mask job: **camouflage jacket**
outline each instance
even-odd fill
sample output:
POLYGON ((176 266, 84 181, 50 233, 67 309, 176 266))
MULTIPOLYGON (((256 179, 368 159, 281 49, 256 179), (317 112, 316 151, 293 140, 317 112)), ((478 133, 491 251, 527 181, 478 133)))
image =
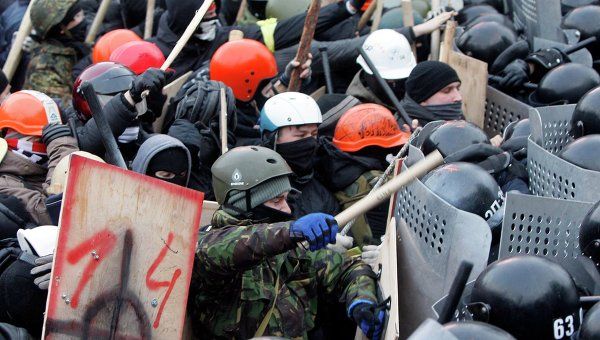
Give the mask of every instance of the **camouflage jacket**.
MULTIPOLYGON (((377 170, 373 170, 364 173, 354 182, 343 190, 335 193, 335 195, 343 210, 347 209, 359 200, 369 194, 383 172, 377 170)), ((353 236, 356 243, 360 246, 367 244, 373 236, 372 231, 365 214, 363 214, 357 218, 351 229, 352 236, 353 236)))
POLYGON ((364 262, 327 250, 309 252, 299 247, 289 237, 289 222, 270 224, 254 224, 250 221, 238 221, 222 211, 218 211, 213 218, 213 229, 201 232, 193 272, 188 310, 197 336, 203 339, 247 339, 253 337, 275 300, 275 308, 263 335, 280 336, 290 338, 307 338, 307 332, 313 328, 317 310, 317 302, 319 298, 345 303, 347 308, 356 298, 376 302, 376 284, 372 270, 364 262), (276 280, 280 282, 278 295, 275 290, 276 280))
POLYGON ((61 100, 60 106, 65 107, 70 105, 72 97, 72 75, 73 67, 77 60, 76 52, 73 48, 65 47, 58 42, 44 42, 36 46, 32 53, 31 59, 27 71, 25 83, 23 88, 29 90, 35 90, 46 94, 52 98, 61 100))

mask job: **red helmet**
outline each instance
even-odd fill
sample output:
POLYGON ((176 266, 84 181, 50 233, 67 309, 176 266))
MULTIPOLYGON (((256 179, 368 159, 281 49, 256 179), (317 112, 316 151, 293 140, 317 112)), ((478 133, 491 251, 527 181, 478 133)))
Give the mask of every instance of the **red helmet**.
POLYGON ((109 32, 102 36, 96 43, 93 49, 92 54, 92 60, 94 64, 108 61, 113 51, 114 51, 121 46, 126 43, 134 41, 142 41, 142 39, 131 30, 123 29, 118 29, 109 32))
POLYGON ((384 148, 390 148, 402 145, 406 143, 410 137, 410 133, 402 131, 395 118, 391 112, 386 108, 380 105, 374 104, 361 104, 350 109, 344 113, 338 122, 335 130, 333 142, 336 147, 343 151, 350 152, 355 152, 369 146, 378 146, 384 148))
POLYGON ((0 106, 0 129, 10 128, 24 135, 33 136, 41 136, 44 126, 51 123, 62 123, 59 109, 57 104, 47 95, 37 91, 25 90, 27 91, 20 91, 10 95, 0 106))
POLYGON ((254 40, 246 39, 228 42, 221 46, 214 54, 210 62, 210 76, 211 80, 221 81, 232 88, 236 99, 245 102, 252 100, 260 84, 264 80, 274 78, 278 73, 277 65, 275 58, 265 45, 254 40))
POLYGON ((153 43, 145 41, 132 41, 121 46, 110 54, 110 61, 121 64, 129 68, 136 74, 141 74, 150 68, 160 68, 165 61, 165 57, 160 49, 153 43))
POLYGON ((102 105, 105 105, 113 96, 126 91, 130 88, 135 75, 132 71, 123 65, 111 62, 105 62, 93 65, 86 68, 76 80, 73 89, 73 105, 82 121, 88 121, 92 116, 91 111, 87 102, 81 93, 80 88, 83 82, 91 82, 97 95, 102 105))

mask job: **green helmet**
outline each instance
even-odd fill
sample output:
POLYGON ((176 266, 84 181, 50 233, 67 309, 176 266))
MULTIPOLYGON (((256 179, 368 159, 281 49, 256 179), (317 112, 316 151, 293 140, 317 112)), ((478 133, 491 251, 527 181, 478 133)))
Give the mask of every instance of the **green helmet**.
POLYGON ((306 12, 311 2, 310 0, 269 0, 266 7, 266 18, 276 18, 281 21, 282 20, 287 19, 299 14, 306 12))
POLYGON ((31 9, 30 16, 32 23, 32 25, 36 32, 41 38, 45 37, 52 27, 62 22, 70 8, 79 1, 77 0, 31 0, 34 1, 31 9))
MULTIPOLYGON (((394 29, 399 28, 404 26, 403 19, 403 11, 401 7, 397 7, 388 11, 382 16, 379 28, 382 29, 394 29)), ((423 19, 421 15, 417 12, 413 10, 414 25, 417 25, 423 23, 423 19)))
POLYGON ((421 15, 422 18, 425 18, 430 10, 430 6, 428 2, 419 0, 413 0, 412 3, 413 10, 417 12, 421 15))
MULTIPOLYGON (((283 158, 276 152, 268 148, 257 146, 236 147, 218 158, 211 168, 213 181, 213 187, 217 201, 221 205, 235 192, 246 192, 269 180, 283 176, 289 182, 287 178, 293 172, 283 158)), ((261 202, 253 202, 255 206, 277 196, 271 197, 267 197, 261 202)))

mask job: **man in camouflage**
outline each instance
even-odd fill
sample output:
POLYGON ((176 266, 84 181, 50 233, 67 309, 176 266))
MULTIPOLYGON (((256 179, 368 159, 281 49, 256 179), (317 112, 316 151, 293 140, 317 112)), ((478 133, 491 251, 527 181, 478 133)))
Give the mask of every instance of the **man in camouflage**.
POLYGON ((72 73, 73 67, 80 58, 88 52, 84 43, 86 28, 83 11, 78 0, 36 0, 32 6, 30 15, 35 32, 33 36, 36 43, 31 56, 31 60, 28 67, 24 89, 36 90, 46 94, 56 100, 61 100, 60 106, 64 107, 70 104, 72 96, 72 73))
POLYGON ((286 200, 290 187, 289 176, 292 172, 281 156, 272 150, 260 147, 241 147, 232 150, 218 159, 212 168, 215 193, 222 208, 214 214, 212 226, 201 231, 190 292, 189 309, 197 336, 204 338, 229 338, 244 339, 266 335, 294 338, 307 338, 310 331, 314 330, 319 298, 345 303, 347 313, 369 337, 376 339, 381 336, 386 312, 378 306, 375 275, 362 260, 324 249, 328 243, 334 243, 338 227, 333 217, 325 214, 310 214, 290 223, 291 211, 286 200))

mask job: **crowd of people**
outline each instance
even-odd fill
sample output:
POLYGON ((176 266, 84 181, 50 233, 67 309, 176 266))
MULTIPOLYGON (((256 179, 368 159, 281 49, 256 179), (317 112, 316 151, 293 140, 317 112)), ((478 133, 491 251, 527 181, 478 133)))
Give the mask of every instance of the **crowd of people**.
POLYGON ((57 226, 70 156, 75 154, 102 162, 115 163, 83 85, 91 84, 128 170, 204 193, 205 199, 219 203, 210 224, 200 228, 186 314, 196 339, 280 337, 314 339, 351 339, 358 327, 368 339, 382 339, 387 323, 386 303, 378 290, 377 262, 389 222, 389 201, 356 218, 345 235, 334 218, 390 178, 389 169, 406 156, 406 144, 426 156, 438 150, 446 163, 420 179, 430 191, 455 208, 478 216, 488 224, 493 236, 488 268, 478 277, 471 293, 468 311, 442 329, 458 339, 600 339, 600 306, 582 305, 580 297, 600 295, 600 202, 583 218, 579 239, 581 268, 595 285, 582 285, 571 269, 534 255, 498 260, 506 194, 513 191, 530 196, 527 145, 533 126, 528 119, 511 121, 500 136, 491 136, 465 118, 460 75, 450 65, 433 59, 431 36, 450 20, 458 22, 455 50, 487 63, 492 87, 532 107, 577 104, 569 128, 572 141, 558 156, 576 167, 600 172, 600 2, 596 0, 561 0, 562 30, 576 30, 580 49, 590 53, 592 62, 575 61, 564 45, 536 50, 527 39, 527 28, 513 20, 522 1, 465 0, 460 8, 444 7, 432 11, 430 1, 412 0, 414 26, 404 25, 403 1, 384 0, 381 18, 377 12, 364 24, 365 12, 372 14, 372 0, 322 0, 313 40, 305 63, 296 60, 310 0, 218 0, 212 3, 195 32, 165 72, 160 69, 205 0, 157 0, 151 27, 145 28, 147 0, 112 0, 94 43, 85 42, 101 1, 83 0, 0 0, 0 65, 6 64, 22 20, 31 20, 33 30, 21 46, 22 56, 11 75, 0 75, 0 339, 40 338, 54 255, 26 256, 40 239, 56 237, 46 226, 57 226), (163 91, 168 84, 184 79, 176 94, 163 91), (301 85, 297 91, 288 91, 297 74, 301 85), (227 119, 220 119, 222 107, 226 108, 227 119))

